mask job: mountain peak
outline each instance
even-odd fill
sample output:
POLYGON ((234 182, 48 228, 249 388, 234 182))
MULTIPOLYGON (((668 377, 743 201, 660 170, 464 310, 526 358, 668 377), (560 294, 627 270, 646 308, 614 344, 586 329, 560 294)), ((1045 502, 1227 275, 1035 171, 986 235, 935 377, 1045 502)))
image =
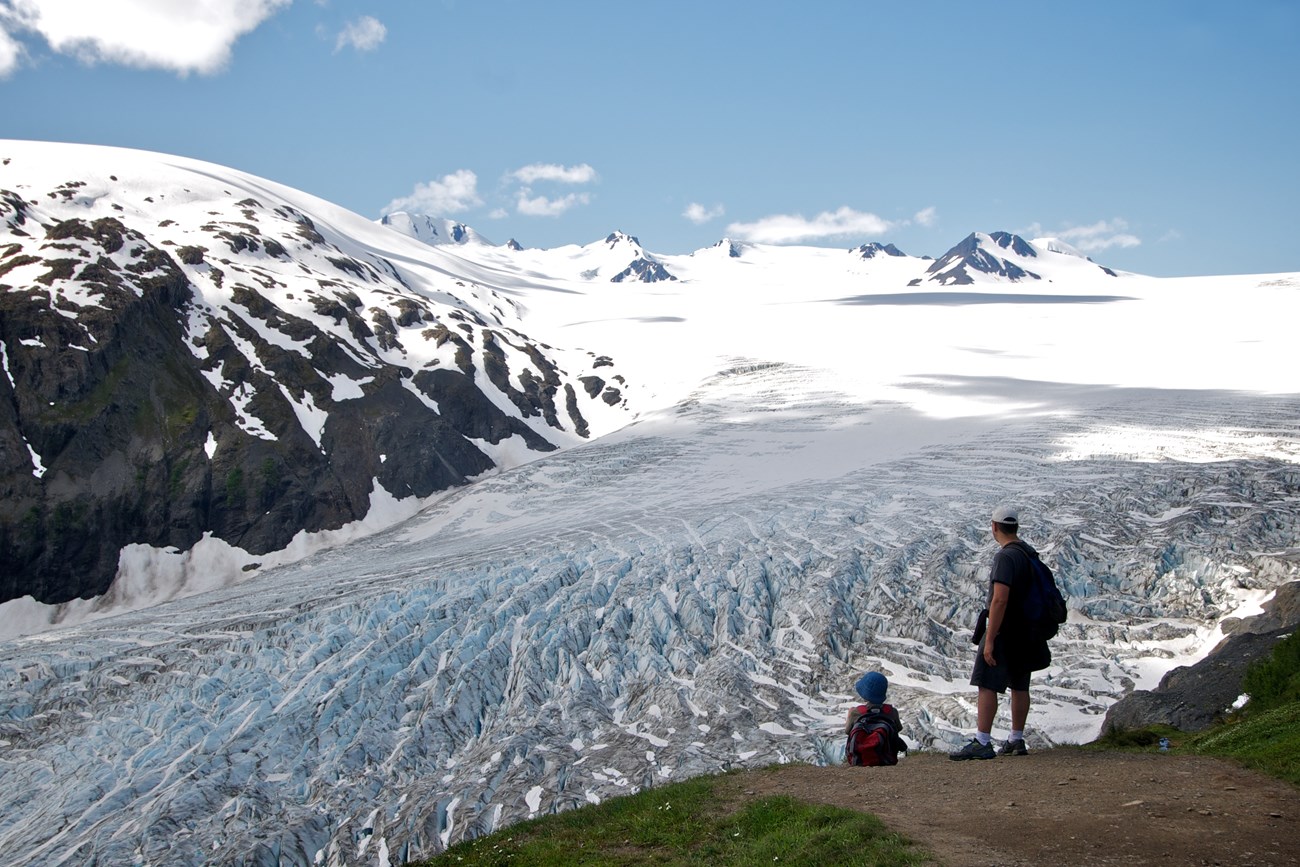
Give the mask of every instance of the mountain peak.
POLYGON ((641 250, 640 240, 636 237, 621 231, 613 231, 603 241, 612 249, 622 244, 629 244, 641 250))
POLYGON ((973 232, 933 263, 927 270, 927 280, 946 285, 969 285, 976 282, 975 274, 1017 282, 1028 278, 1037 280, 1042 279, 1040 275, 1025 268, 1013 259, 1036 259, 1037 253, 1032 246, 1017 235, 1004 232, 988 234, 973 232), (1004 258, 1008 253, 1012 258, 1004 258))
POLYGON ((1020 256, 1031 258, 1035 258, 1039 255, 1033 245, 1026 241, 1021 236, 1001 231, 989 234, 990 240, 998 246, 1004 249, 1008 249, 1020 256))
POLYGON ((872 242, 851 250, 848 252, 857 254, 863 259, 870 259, 882 255, 894 257, 903 257, 907 256, 892 243, 883 245, 877 242, 872 242))

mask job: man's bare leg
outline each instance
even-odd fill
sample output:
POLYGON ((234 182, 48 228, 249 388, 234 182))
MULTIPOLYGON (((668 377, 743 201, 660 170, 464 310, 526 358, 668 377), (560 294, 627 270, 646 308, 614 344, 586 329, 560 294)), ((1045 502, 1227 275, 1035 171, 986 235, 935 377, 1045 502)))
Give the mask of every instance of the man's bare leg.
MULTIPOLYGON (((996 691, 982 687, 978 689, 977 706, 977 731, 986 735, 991 735, 992 728, 999 703, 999 697, 996 691)), ((1028 696, 1026 692, 1025 696, 1026 714, 1028 707, 1028 696)))

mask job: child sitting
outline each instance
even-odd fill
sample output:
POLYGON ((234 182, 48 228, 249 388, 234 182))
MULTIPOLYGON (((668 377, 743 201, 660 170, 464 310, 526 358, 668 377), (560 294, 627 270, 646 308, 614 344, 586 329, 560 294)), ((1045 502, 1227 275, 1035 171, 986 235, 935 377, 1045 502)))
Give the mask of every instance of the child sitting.
POLYGON ((884 675, 877 672, 867 672, 855 683, 855 689, 865 703, 849 710, 845 730, 848 736, 845 753, 846 762, 851 765, 897 765, 899 752, 904 752, 909 748, 900 735, 902 727, 897 710, 885 702, 888 682, 884 675))

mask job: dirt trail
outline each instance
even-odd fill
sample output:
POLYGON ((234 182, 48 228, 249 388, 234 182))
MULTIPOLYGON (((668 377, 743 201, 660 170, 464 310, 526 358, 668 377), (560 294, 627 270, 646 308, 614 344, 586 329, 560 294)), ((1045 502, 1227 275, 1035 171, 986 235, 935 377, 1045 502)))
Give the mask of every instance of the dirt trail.
POLYGON ((890 827, 928 848, 945 867, 985 867, 989 865, 1230 865, 1237 867, 1300 865, 1300 789, 1218 759, 1155 753, 1143 754, 1060 749, 992 760, 953 762, 943 754, 916 754, 889 768, 812 767, 800 765, 745 773, 727 781, 741 799, 783 794, 807 801, 860 809, 877 815, 890 827))

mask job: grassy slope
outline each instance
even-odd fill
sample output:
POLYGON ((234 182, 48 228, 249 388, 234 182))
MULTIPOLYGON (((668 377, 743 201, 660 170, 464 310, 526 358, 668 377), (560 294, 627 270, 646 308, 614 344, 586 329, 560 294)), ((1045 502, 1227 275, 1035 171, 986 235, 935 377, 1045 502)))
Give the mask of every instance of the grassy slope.
POLYGON ((849 810, 801 803, 786 797, 766 798, 741 805, 719 795, 721 777, 699 777, 591 806, 518 824, 490 836, 460 843, 423 865, 751 865, 757 863, 807 865, 846 863, 865 865, 904 865, 925 863, 928 855, 897 834, 889 832, 875 816, 849 810))

